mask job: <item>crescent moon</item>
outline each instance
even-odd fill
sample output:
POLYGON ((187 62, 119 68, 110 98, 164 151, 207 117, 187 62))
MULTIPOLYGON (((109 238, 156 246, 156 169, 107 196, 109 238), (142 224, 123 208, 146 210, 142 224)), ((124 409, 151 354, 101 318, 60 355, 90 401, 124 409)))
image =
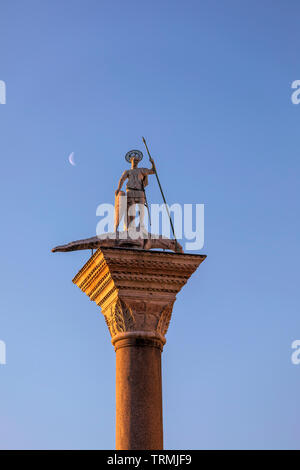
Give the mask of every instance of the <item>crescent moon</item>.
POLYGON ((75 161, 74 160, 74 152, 73 152, 69 155, 68 159, 70 164, 74 166, 76 165, 75 161))

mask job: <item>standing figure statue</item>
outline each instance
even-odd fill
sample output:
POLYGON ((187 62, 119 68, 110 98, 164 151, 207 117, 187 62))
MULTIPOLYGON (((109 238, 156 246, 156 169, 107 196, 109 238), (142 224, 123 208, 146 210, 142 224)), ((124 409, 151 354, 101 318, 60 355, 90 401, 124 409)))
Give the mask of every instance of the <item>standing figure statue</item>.
POLYGON ((136 205, 138 205, 139 219, 139 232, 145 232, 144 219, 144 208, 147 203, 145 192, 145 188, 148 184, 148 175, 155 174, 155 169, 154 160, 150 157, 150 161, 152 165, 152 169, 144 168, 138 168, 138 163, 142 160, 143 156, 142 152, 138 150, 131 150, 124 156, 127 162, 131 163, 131 169, 124 171, 119 181, 118 187, 115 193, 115 215, 114 232, 118 230, 119 224, 124 214, 125 220, 125 231, 132 229, 135 218, 136 205), (125 194, 121 189, 126 179, 128 180, 126 186, 126 199, 125 194))
POLYGON ((115 209, 114 232, 97 233, 97 235, 89 238, 77 240, 64 245, 57 246, 51 250, 57 252, 72 251, 90 249, 97 249, 106 247, 115 248, 122 248, 141 249, 145 250, 156 249, 171 250, 178 253, 183 253, 181 245, 177 241, 172 221, 159 179, 154 161, 151 156, 145 140, 143 139, 152 167, 150 168, 138 168, 138 163, 142 160, 143 156, 142 152, 138 150, 132 150, 126 153, 125 158, 127 162, 131 163, 131 169, 124 171, 119 181, 118 187, 115 193, 115 209), (146 230, 144 223, 145 204, 149 211, 145 192, 145 188, 148 184, 148 175, 155 174, 162 196, 169 219, 173 234, 173 239, 158 234, 154 234, 146 230), (118 228, 123 215, 125 220, 125 228, 124 232, 119 232, 118 228), (139 223, 138 227, 135 226, 136 206, 138 206, 139 218, 139 223), (127 179, 126 190, 126 196, 121 187, 127 179))

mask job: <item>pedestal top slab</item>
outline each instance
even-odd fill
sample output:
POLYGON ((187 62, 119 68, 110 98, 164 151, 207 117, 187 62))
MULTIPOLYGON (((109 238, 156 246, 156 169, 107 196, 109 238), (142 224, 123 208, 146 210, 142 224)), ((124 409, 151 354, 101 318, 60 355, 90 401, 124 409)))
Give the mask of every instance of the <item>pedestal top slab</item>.
POLYGON ((139 250, 124 248, 102 248, 95 252, 74 278, 73 282, 79 287, 93 300, 100 305, 105 301, 103 294, 103 290, 107 291, 106 287, 112 283, 116 289, 123 291, 128 291, 161 292, 172 293, 176 295, 191 275, 204 260, 207 255, 173 253, 161 251, 139 250), (101 286, 98 285, 101 280, 101 286))

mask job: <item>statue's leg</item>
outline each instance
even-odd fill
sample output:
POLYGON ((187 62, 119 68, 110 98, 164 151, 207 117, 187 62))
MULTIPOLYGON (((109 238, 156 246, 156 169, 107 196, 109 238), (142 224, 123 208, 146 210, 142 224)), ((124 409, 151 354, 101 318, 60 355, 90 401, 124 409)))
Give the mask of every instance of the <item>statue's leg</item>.
POLYGON ((134 199, 130 198, 127 198, 127 209, 125 225, 125 230, 127 231, 131 230, 131 231, 135 229, 135 223, 134 225, 135 215, 135 203, 134 199))
POLYGON ((146 231, 146 229, 144 223, 145 211, 145 207, 144 203, 139 202, 138 204, 139 220, 139 231, 145 233, 146 231))

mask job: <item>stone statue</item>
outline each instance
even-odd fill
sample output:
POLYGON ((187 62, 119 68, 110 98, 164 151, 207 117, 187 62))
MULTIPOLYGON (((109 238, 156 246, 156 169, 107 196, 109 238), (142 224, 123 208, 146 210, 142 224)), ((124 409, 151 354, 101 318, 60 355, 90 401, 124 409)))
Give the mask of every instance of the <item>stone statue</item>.
POLYGON ((161 235, 149 233, 144 226, 144 208, 147 203, 145 188, 148 183, 148 175, 155 174, 157 177, 154 160, 148 155, 153 168, 139 168, 138 163, 143 159, 143 154, 138 150, 130 150, 125 156, 126 161, 131 163, 131 169, 124 171, 119 181, 118 187, 115 193, 115 209, 114 232, 106 233, 89 238, 75 241, 53 248, 51 252, 61 252, 74 251, 88 249, 96 249, 104 247, 128 248, 149 250, 155 248, 159 249, 170 250, 181 253, 183 252, 181 245, 174 239, 170 239, 161 235), (136 205, 138 206, 139 216, 139 223, 138 227, 134 226, 136 205), (124 231, 119 232, 118 228, 123 215, 125 220, 124 227, 124 231), (126 194, 121 190, 126 179, 126 194))
POLYGON ((133 226, 133 222, 135 218, 135 211, 136 205, 138 205, 139 217, 139 230, 145 233, 144 218, 144 208, 147 203, 145 192, 145 188, 148 184, 148 175, 155 174, 154 159, 150 159, 152 165, 152 169, 144 168, 138 168, 138 163, 142 160, 143 156, 142 152, 136 150, 132 150, 126 153, 125 159, 131 163, 131 169, 124 171, 119 181, 118 187, 115 193, 116 198, 115 203, 115 219, 114 230, 117 231, 120 221, 123 216, 125 217, 125 230, 127 231, 133 226), (125 194, 121 189, 126 179, 127 179, 126 190, 126 199, 125 194), (125 198, 124 204, 119 198, 125 198))

